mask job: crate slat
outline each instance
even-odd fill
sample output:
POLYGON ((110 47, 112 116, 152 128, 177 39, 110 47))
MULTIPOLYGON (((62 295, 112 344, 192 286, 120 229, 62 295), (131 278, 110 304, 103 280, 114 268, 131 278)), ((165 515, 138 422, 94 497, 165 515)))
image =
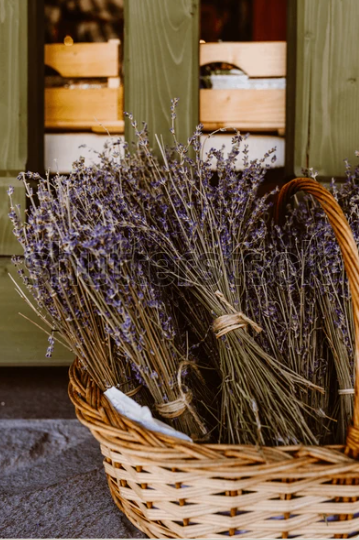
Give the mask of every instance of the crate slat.
POLYGON ((204 130, 213 130, 222 127, 232 127, 240 129, 253 130, 273 130, 284 129, 285 125, 285 89, 266 89, 260 90, 238 89, 225 89, 221 90, 205 89, 200 89, 200 121, 204 126, 204 130))
POLYGON ((99 122, 108 121, 115 121, 123 119, 123 89, 121 88, 77 89, 55 88, 45 88, 45 122, 46 128, 81 129, 79 128, 90 129, 99 122))
POLYGON ((119 75, 119 54, 120 40, 110 40, 109 42, 103 43, 77 43, 70 46, 62 44, 49 44, 45 45, 45 64, 59 72, 62 77, 69 78, 116 77, 119 75))
POLYGON ((200 45, 200 65, 202 66, 210 63, 221 62, 232 64, 240 68, 250 77, 286 77, 286 42, 224 42, 222 43, 205 43, 200 45))

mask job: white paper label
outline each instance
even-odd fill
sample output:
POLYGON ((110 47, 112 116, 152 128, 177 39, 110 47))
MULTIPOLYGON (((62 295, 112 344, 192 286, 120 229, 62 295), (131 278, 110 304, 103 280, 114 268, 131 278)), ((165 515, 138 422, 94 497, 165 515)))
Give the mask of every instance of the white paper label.
POLYGON ((117 411, 131 420, 135 421, 148 430, 158 432, 174 437, 190 442, 193 440, 188 436, 174 429, 161 421, 153 418, 151 411, 147 406, 141 406, 134 400, 126 395, 115 387, 112 387, 103 393, 117 411))

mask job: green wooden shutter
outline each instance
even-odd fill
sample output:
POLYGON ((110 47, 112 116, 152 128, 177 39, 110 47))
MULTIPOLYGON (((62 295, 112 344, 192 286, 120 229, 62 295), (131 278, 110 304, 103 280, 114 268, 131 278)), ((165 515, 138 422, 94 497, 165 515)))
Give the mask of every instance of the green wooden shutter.
MULTIPOLYGON (((29 58, 28 49, 28 0, 0 0, 0 177, 0 365, 50 365, 69 364, 73 355, 60 346, 55 346, 55 352, 52 359, 46 359, 47 336, 28 321, 19 316, 19 311, 39 324, 39 319, 17 294, 7 273, 17 276, 8 256, 22 253, 21 248, 12 233, 12 226, 8 217, 9 209, 9 201, 7 190, 11 184, 15 189, 13 199, 16 204, 20 204, 23 212, 25 208, 25 192, 21 183, 16 178, 19 172, 24 171, 28 163, 32 161, 33 166, 41 168, 41 164, 28 158, 28 149, 32 146, 28 142, 28 129, 30 134, 34 155, 41 156, 43 143, 41 139, 42 125, 29 126, 29 117, 33 117, 35 122, 43 123, 43 114, 39 114, 35 91, 31 96, 32 111, 28 111, 28 65, 42 63, 43 49, 38 48, 39 58, 29 58)), ((43 7, 40 0, 37 5, 35 0, 29 0, 31 4, 29 12, 43 18, 43 7)), ((34 26, 30 26, 34 33, 33 39, 42 42, 41 36, 37 36, 34 26)))
POLYGON ((3 0, 0 4, 0 64, 1 68, 0 79, 0 255, 10 255, 21 252, 12 233, 11 223, 8 218, 9 204, 7 190, 10 185, 15 186, 14 201, 21 206, 24 211, 25 199, 24 189, 16 179, 17 174, 25 168, 27 157, 27 4, 26 0, 3 0))
POLYGON ((322 178, 343 177, 345 172, 343 160, 348 157, 354 165, 358 162, 353 153, 359 149, 359 49, 357 45, 359 10, 359 0, 289 0, 290 12, 290 23, 288 35, 289 43, 296 38, 295 46, 288 46, 288 77, 296 60, 295 89, 292 93, 292 107, 287 112, 292 118, 287 117, 288 133, 288 148, 292 155, 288 157, 288 163, 292 162, 292 173, 300 176, 302 167, 314 167, 322 178), (292 23, 296 24, 296 37, 294 36, 292 23), (291 124, 294 129, 290 131, 291 124))
MULTIPOLYGON (((124 46, 125 50, 124 80, 125 88, 125 112, 132 113, 140 128, 142 120, 147 122, 150 133, 150 142, 155 151, 159 151, 155 138, 155 134, 162 137, 163 144, 173 145, 173 138, 169 131, 171 123, 170 114, 171 99, 180 98, 177 110, 176 131, 177 137, 182 143, 186 143, 187 139, 193 132, 198 122, 199 108, 199 0, 183 0, 179 1, 159 0, 125 0, 125 12, 124 16, 125 30, 124 46)), ((133 130, 126 119, 126 141, 134 140, 133 130)))

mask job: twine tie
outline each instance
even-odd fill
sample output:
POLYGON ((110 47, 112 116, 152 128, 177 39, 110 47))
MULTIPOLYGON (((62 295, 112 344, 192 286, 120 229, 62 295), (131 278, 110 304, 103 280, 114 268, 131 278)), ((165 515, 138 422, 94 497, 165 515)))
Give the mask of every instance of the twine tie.
POLYGON ((182 384, 182 371, 185 366, 189 366, 194 369, 196 373, 202 382, 205 383, 205 382, 196 364, 191 361, 181 361, 177 374, 178 389, 181 396, 177 399, 167 403, 156 404, 155 407, 159 414, 164 418, 173 419, 178 417, 188 410, 196 420, 203 434, 207 434, 207 430, 191 403, 193 399, 193 393, 189 390, 184 392, 182 384))
POLYGON ((217 339, 236 329, 243 328, 248 331, 248 326, 250 326, 254 329, 256 333, 260 333, 263 330, 260 326, 244 314, 241 312, 237 312, 220 291, 216 291, 214 295, 222 301, 222 303, 226 305, 232 313, 223 315, 216 318, 213 323, 212 327, 217 339))
POLYGON ((355 393, 355 392, 354 388, 349 388, 351 389, 342 389, 338 390, 338 394, 341 395, 354 395, 355 393))
POLYGON ((126 393, 126 397, 127 396, 131 398, 133 397, 141 390, 143 385, 141 383, 140 385, 126 393))

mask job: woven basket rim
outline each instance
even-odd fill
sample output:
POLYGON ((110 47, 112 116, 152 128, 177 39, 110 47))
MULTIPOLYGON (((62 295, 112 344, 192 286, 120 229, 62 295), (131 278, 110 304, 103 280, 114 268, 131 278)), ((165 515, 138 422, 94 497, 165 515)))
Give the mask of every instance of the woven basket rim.
MULTIPOLYGON (((112 449, 122 448, 123 442, 119 443, 115 440, 126 438, 126 433, 138 434, 138 441, 130 441, 134 450, 140 448, 142 452, 146 453, 150 450, 174 450, 185 453, 188 460, 205 460, 208 467, 208 460, 212 460, 216 467, 227 463, 231 467, 237 453, 250 455, 251 460, 258 458, 258 465, 265 465, 270 466, 279 462, 284 453, 293 459, 307 459, 309 454, 325 464, 338 463, 338 460, 349 467, 354 464, 358 464, 358 460, 347 452, 345 445, 302 445, 260 446, 248 444, 224 444, 191 442, 153 431, 148 430, 136 422, 120 414, 111 404, 91 380, 91 387, 100 397, 99 403, 89 405, 87 399, 91 401, 92 397, 81 384, 80 380, 83 376, 90 380, 88 373, 80 364, 79 360, 75 359, 69 370, 69 396, 75 407, 76 414, 80 422, 91 430, 96 439, 102 444, 107 444, 110 439, 112 449)), ((163 461, 154 454, 153 462, 163 461)))

